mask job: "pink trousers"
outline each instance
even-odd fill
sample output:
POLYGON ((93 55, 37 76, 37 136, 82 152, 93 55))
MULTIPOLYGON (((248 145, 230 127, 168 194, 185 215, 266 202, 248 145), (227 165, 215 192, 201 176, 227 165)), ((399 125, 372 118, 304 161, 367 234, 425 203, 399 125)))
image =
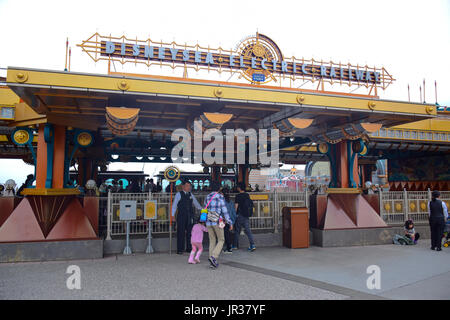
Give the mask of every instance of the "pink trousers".
POLYGON ((189 261, 191 263, 195 262, 194 261, 194 260, 198 262, 201 254, 202 254, 203 248, 202 243, 194 242, 191 243, 192 247, 192 250, 190 254, 189 261), (195 255, 195 259, 194 257, 195 255))

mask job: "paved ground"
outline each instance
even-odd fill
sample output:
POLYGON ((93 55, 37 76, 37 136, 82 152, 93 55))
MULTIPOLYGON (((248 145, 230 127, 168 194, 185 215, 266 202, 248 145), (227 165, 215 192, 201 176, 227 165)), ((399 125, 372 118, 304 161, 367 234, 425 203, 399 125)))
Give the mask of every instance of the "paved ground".
POLYGON ((359 247, 331 248, 312 247, 307 249, 267 248, 258 248, 253 254, 241 249, 230 255, 222 255, 219 269, 211 270, 204 254, 201 265, 187 265, 187 256, 170 255, 162 253, 149 255, 139 254, 128 256, 119 255, 97 260, 89 260, 0 264, 0 299, 232 299, 376 299, 380 298, 399 299, 450 299, 450 248, 446 248, 441 252, 431 251, 428 246, 429 241, 425 240, 417 246, 400 246, 390 245, 359 247), (369 276, 366 271, 368 265, 379 265, 381 272, 381 290, 368 290, 365 282, 369 276), (65 282, 69 276, 66 271, 69 265, 78 265, 81 271, 81 290, 68 290, 65 282))

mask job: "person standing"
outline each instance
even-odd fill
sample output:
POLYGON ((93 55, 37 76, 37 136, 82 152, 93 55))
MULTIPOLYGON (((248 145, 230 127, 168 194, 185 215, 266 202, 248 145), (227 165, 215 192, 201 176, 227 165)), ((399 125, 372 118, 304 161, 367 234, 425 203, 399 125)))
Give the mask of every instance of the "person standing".
POLYGON ((440 192, 436 190, 432 192, 432 200, 428 204, 429 218, 429 222, 431 234, 431 250, 441 251, 442 237, 444 230, 445 226, 445 222, 448 218, 448 210, 444 202, 438 199, 440 196, 440 192))
POLYGON ((198 209, 201 210, 202 208, 198 202, 195 197, 191 192, 192 186, 189 181, 185 181, 182 185, 182 190, 177 193, 174 199, 172 206, 172 217, 174 217, 177 210, 179 211, 176 218, 177 234, 177 254, 183 254, 183 251, 190 252, 192 249, 190 240, 194 214, 193 205, 198 209))
POLYGON ((224 197, 228 213, 230 217, 231 221, 231 225, 230 224, 226 224, 225 228, 224 226, 225 246, 224 253, 232 253, 233 237, 233 233, 230 229, 230 227, 235 224, 236 218, 236 213, 234 205, 230 198, 230 197, 228 189, 224 189, 223 192, 224 197))
POLYGON ((220 215, 219 221, 213 222, 208 220, 206 224, 207 226, 209 238, 209 260, 211 267, 216 268, 219 266, 218 259, 223 247, 224 241, 223 218, 230 226, 230 231, 234 230, 233 229, 232 222, 229 216, 223 195, 220 192, 220 184, 216 182, 212 182, 210 187, 212 191, 206 198, 204 202, 209 214, 211 211, 215 212, 220 215))
POLYGON ((239 183, 237 187, 238 193, 235 198, 235 206, 237 214, 235 227, 235 231, 233 245, 232 250, 237 250, 239 247, 239 238, 241 229, 243 226, 244 231, 248 238, 250 245, 248 251, 252 252, 256 249, 252 233, 250 229, 249 223, 249 219, 253 212, 253 203, 249 196, 249 194, 245 192, 245 183, 239 183))

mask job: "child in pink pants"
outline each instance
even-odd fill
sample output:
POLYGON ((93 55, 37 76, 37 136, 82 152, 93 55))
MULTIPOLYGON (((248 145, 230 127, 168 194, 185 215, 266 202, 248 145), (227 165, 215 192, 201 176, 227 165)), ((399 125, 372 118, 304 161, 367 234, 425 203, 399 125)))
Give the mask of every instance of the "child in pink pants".
POLYGON ((203 250, 202 242, 203 240, 203 233, 208 231, 206 227, 204 222, 199 222, 193 226, 191 233, 191 240, 192 250, 189 258, 188 263, 193 264, 200 263, 199 259, 201 254, 203 250))

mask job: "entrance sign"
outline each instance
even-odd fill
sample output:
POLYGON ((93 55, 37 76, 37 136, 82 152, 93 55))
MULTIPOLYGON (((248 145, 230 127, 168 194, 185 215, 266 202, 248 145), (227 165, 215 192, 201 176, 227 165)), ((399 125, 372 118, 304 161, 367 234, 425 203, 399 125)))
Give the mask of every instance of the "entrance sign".
POLYGON ((114 61, 122 64, 129 63, 141 63, 149 66, 167 66, 173 69, 180 68, 192 68, 197 71, 202 70, 222 72, 240 72, 242 76, 250 82, 263 84, 272 81, 278 82, 276 77, 315 82, 319 81, 343 85, 372 87, 385 89, 395 80, 384 68, 354 65, 346 63, 308 59, 298 59, 294 57, 284 57, 280 49, 272 39, 260 33, 245 38, 233 49, 216 48, 206 47, 198 45, 179 44, 174 41, 170 43, 156 42, 149 39, 142 40, 123 37, 104 36, 96 33, 78 45, 85 52, 95 61, 105 60, 114 61))

